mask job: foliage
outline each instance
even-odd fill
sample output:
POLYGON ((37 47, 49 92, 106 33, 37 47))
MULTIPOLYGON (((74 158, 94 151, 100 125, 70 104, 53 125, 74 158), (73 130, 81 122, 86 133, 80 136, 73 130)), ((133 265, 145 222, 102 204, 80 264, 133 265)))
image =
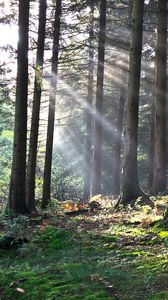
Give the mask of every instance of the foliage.
POLYGON ((0 125, 0 131, 5 130, 11 130, 13 127, 13 120, 14 112, 13 105, 14 105, 10 97, 9 89, 6 83, 2 84, 2 86, 0 86, 0 114, 1 118, 0 125))
MULTIPOLYGON (((42 174, 37 174, 35 178, 35 191, 36 199, 39 199, 37 200, 41 199, 42 193, 43 181, 42 174)), ((35 204, 38 205, 38 203, 35 204)))
POLYGON ((21 215, 16 218, 7 220, 6 219, 5 225, 8 236, 9 235, 17 237, 22 237, 26 235, 29 230, 30 221, 28 217, 23 215, 23 216, 21 215))
POLYGON ((60 200, 69 200, 67 199, 76 200, 80 200, 82 197, 82 179, 81 175, 74 171, 73 167, 69 164, 59 155, 57 155, 54 160, 53 162, 52 177, 52 196, 57 199, 60 200))
POLYGON ((3 130, 0 135, 0 163, 1 167, 0 174, 0 205, 3 207, 8 196, 8 188, 10 175, 11 169, 12 154, 13 136, 13 131, 7 130, 3 130))
POLYGON ((10 97, 10 93, 9 88, 6 82, 1 79, 0 92, 0 163, 1 167, 0 172, 0 207, 5 206, 8 195, 8 191, 9 181, 11 169, 12 153, 13 153, 12 149, 13 145, 13 116, 14 114, 13 103, 10 97))

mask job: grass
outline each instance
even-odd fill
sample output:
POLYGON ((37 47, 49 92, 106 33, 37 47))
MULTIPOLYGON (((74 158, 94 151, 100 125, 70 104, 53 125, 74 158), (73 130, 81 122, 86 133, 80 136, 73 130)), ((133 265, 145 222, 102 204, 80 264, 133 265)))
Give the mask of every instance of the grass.
MULTIPOLYGON (((99 214, 72 218, 67 217, 64 219, 53 215, 51 219, 47 220, 36 227, 30 227, 31 242, 18 249, 6 250, 0 250, 0 299, 3 300, 23 299, 28 300, 58 300, 108 300, 112 299, 127 300, 159 300, 168 299, 168 230, 158 227, 149 227, 145 228, 141 225, 135 225, 134 223, 124 224, 123 219, 123 213, 112 213, 110 218, 109 213, 105 212, 97 213, 99 214)), ((132 210, 132 217, 135 218, 134 213, 132 210)))

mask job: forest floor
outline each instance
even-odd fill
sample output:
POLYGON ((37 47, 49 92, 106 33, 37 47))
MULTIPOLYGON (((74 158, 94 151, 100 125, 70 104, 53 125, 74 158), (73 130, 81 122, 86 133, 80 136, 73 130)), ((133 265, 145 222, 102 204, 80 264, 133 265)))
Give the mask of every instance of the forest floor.
POLYGON ((3 236, 10 233, 15 239, 26 237, 30 242, 24 244, 20 247, 10 247, 13 249, 0 249, 0 300, 6 300, 10 299, 41 300, 109 300, 113 299, 126 300, 161 300, 168 299, 168 229, 163 225, 159 227, 157 220, 161 219, 165 208, 168 203, 168 197, 161 197, 155 200, 155 208, 151 210, 150 206, 138 206, 131 208, 115 210, 111 207, 104 207, 100 210, 65 215, 63 210, 53 207, 37 216, 29 216, 10 219, 2 215, 0 223, 0 235, 3 236))

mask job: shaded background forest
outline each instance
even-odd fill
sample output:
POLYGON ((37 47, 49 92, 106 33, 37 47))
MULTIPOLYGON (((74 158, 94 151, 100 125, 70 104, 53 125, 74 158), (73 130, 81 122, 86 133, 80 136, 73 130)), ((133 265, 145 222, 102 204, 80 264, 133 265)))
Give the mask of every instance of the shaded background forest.
MULTIPOLYGON (((41 199, 47 187, 43 188, 43 178, 45 159, 49 102, 55 117, 52 164, 51 193, 50 197, 60 200, 87 200, 91 194, 116 195, 120 194, 123 152, 125 139, 126 105, 128 94, 129 60, 133 21, 132 16, 132 7, 137 5, 139 1, 108 1, 105 8, 105 1, 77 1, 73 0, 47 1, 46 13, 44 52, 43 63, 38 61, 37 55, 39 47, 39 35, 42 27, 38 30, 39 23, 44 21, 44 17, 40 20, 40 5, 46 5, 46 1, 30 1, 29 30, 28 98, 27 103, 28 110, 27 131, 27 163, 30 154, 31 146, 29 146, 32 114, 35 89, 35 83, 41 91, 41 99, 35 183, 35 199, 41 199), (92 192, 92 169, 94 162, 94 138, 95 104, 96 106, 99 73, 96 69, 103 64, 104 72, 102 110, 98 118, 102 126, 102 138, 98 139, 100 143, 98 147, 101 151, 101 191, 92 192), (106 38, 102 46, 101 42, 101 31, 106 38), (103 63, 100 53, 104 49, 105 53, 103 63), (100 18, 104 7, 105 18, 100 18), (51 102, 56 96, 56 106, 51 102), (89 175, 91 179, 89 183, 86 183, 89 175), (87 184, 87 191, 83 189, 87 184), (60 16, 58 15, 60 3, 60 16), (103 20, 106 21, 103 28, 103 20)), ((143 17, 143 39, 141 63, 141 76, 139 96, 138 149, 138 176, 141 187, 147 193, 166 193, 166 186, 155 191, 153 187, 153 177, 155 165, 154 150, 156 146, 156 137, 154 133, 156 94, 156 83, 158 40, 158 29, 160 8, 156 1, 145 1, 143 17)), ((18 5, 18 1, 1 1, 0 8, 1 15, 0 19, 2 35, 1 40, 0 77, 0 113, 1 117, 0 126, 0 159, 1 163, 0 178, 0 193, 1 203, 6 206, 9 190, 9 186, 13 153, 14 119, 16 92, 17 55, 18 5)), ((166 177, 167 162, 163 153, 163 158, 165 167, 163 171, 166 177)), ((160 1, 161 6, 167 1, 160 1)), ((167 138, 166 130, 163 135, 167 138)))

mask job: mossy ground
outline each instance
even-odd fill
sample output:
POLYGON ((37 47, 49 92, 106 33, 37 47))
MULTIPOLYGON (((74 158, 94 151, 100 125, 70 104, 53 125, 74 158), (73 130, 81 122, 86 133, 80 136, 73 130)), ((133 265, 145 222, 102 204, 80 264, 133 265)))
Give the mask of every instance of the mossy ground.
POLYGON ((151 300, 161 300, 168 299, 168 233, 167 228, 151 227, 149 222, 150 216, 155 219, 153 211, 145 211, 142 209, 135 212, 134 210, 114 212, 105 211, 74 217, 60 217, 54 214, 37 226, 30 226, 31 238, 31 242, 16 250, 0 250, 0 300, 14 299, 37 300, 52 300, 56 299, 61 300, 106 300, 110 299, 129 300, 140 300, 144 299, 151 300))

